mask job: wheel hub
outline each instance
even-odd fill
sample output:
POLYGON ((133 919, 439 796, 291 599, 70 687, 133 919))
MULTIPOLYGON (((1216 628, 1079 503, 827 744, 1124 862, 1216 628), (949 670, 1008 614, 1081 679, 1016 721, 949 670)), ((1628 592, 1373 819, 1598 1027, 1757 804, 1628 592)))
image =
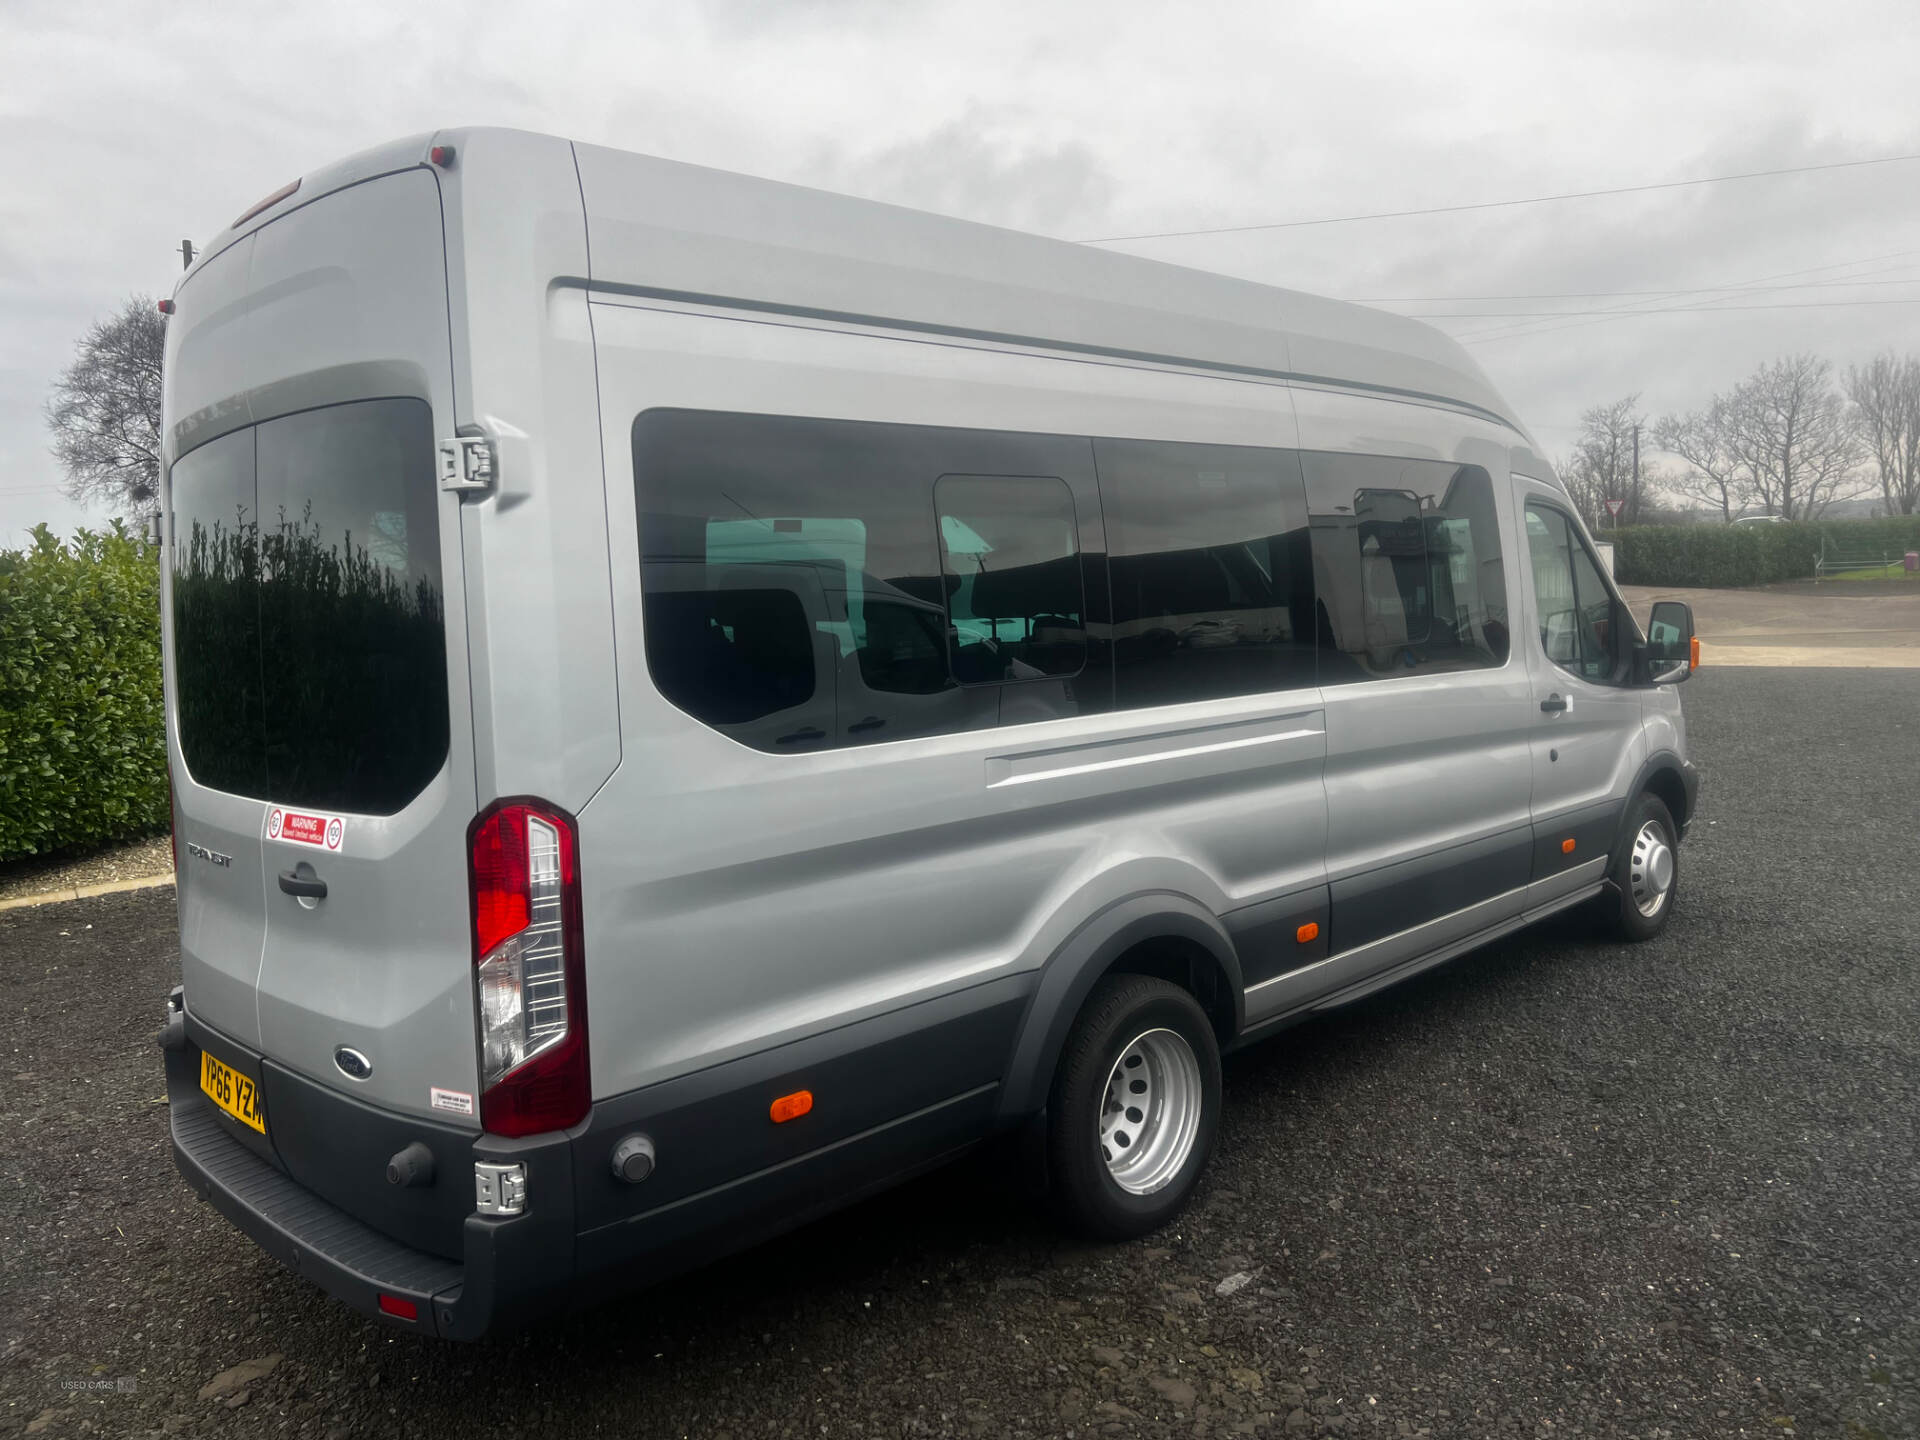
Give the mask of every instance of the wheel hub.
POLYGON ((1186 1164, 1198 1133, 1202 1096, 1199 1064, 1186 1040, 1172 1029, 1154 1029, 1138 1036, 1124 1046, 1109 1075, 1098 1121, 1098 1142, 1110 1175, 1123 1190, 1136 1195, 1150 1194, 1169 1184, 1186 1164))
POLYGON ((1675 873, 1673 850, 1664 829, 1657 820, 1647 820, 1636 836, 1630 857, 1629 876, 1632 901, 1642 915, 1651 918, 1659 913, 1671 895, 1675 873))

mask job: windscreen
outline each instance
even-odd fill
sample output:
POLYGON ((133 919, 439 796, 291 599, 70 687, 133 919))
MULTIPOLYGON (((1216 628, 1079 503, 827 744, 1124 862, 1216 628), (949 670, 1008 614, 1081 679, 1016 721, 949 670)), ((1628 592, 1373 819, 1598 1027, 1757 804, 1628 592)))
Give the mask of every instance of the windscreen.
POLYGON ((292 414, 221 437, 181 457, 170 470, 176 711, 181 747, 192 779, 211 788, 292 805, 387 815, 402 809, 440 768, 448 749, 447 677, 431 411, 424 401, 386 398, 292 414))

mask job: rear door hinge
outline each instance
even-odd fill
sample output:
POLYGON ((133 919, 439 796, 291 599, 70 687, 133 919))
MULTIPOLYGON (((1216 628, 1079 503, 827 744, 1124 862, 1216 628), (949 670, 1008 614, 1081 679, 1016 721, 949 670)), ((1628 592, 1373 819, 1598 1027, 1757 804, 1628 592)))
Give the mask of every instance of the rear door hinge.
POLYGON ((438 447, 438 476, 440 489, 456 492, 484 491, 493 487, 496 477, 495 455, 491 442, 485 436, 455 436, 440 440, 438 447))

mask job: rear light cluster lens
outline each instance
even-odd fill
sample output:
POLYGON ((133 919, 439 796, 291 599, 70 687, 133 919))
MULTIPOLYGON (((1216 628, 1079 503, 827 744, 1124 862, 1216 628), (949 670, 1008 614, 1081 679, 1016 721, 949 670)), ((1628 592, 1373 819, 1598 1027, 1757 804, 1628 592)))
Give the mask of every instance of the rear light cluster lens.
POLYGON ((568 815, 537 802, 510 800, 482 814, 471 832, 470 867, 481 1051, 481 1119, 486 1130, 505 1136, 522 1136, 570 1126, 585 1116, 589 1103, 583 951, 575 829, 568 815))

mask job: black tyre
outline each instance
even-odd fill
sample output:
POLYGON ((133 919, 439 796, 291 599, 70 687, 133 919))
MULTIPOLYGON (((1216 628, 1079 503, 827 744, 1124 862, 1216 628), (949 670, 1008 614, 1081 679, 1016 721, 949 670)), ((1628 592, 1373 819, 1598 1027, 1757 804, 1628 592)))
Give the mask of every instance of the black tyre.
POLYGON ((1221 1099, 1220 1050, 1209 1019, 1191 993, 1166 981, 1136 974, 1103 978, 1088 998, 1068 1037, 1054 1078, 1049 1105, 1046 1144, 1051 1196, 1065 1220, 1095 1238, 1123 1241, 1162 1227, 1184 1208, 1210 1155, 1217 1130, 1221 1099))
POLYGON ((1644 792, 1628 808, 1619 843, 1609 873, 1610 891, 1601 898, 1602 914, 1609 929, 1621 939, 1637 942, 1652 938, 1663 930, 1674 908, 1679 886, 1678 830, 1668 808, 1658 796, 1644 792))

